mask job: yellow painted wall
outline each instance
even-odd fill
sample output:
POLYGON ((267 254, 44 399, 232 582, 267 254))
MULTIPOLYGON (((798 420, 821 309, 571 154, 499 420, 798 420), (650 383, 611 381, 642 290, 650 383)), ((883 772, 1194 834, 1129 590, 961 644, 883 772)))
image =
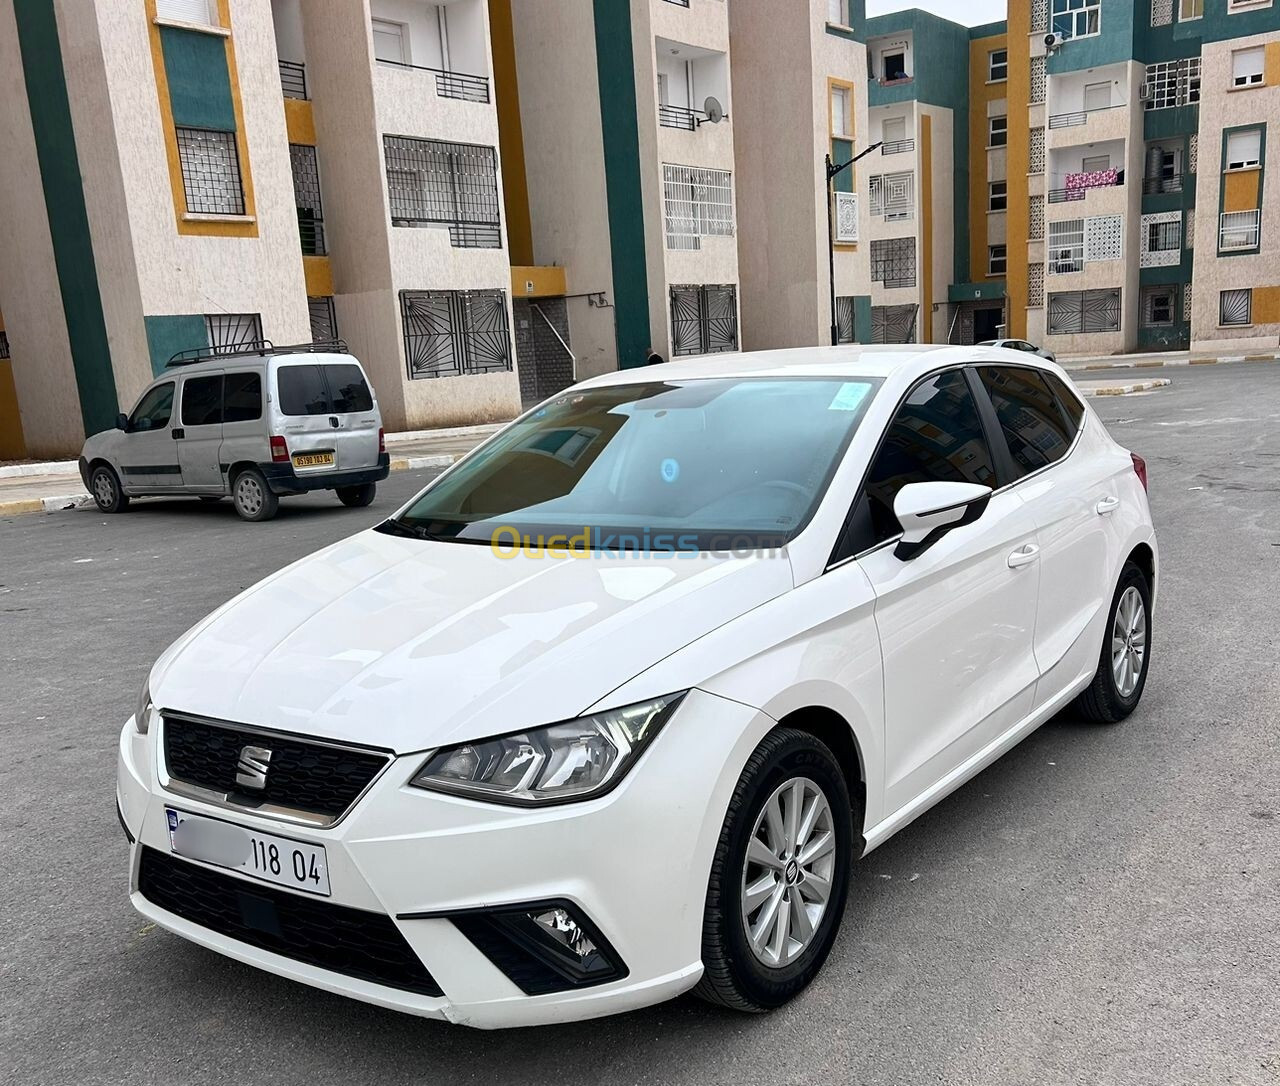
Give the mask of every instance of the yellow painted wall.
MULTIPOLYGON (((1009 82, 987 83, 988 52, 1009 46, 1007 33, 970 40, 969 70, 970 74, 969 99, 969 208, 970 230, 969 279, 976 282, 986 277, 988 249, 988 195, 987 110, 990 102, 1005 98, 1008 93, 1009 82)), ((1015 123, 1013 115, 1022 103, 1010 103, 1010 126, 1015 123)), ((1025 108, 1022 121, 1025 125, 1025 108)))
POLYGON ((552 297, 563 296, 567 293, 565 270, 562 266, 536 266, 520 265, 511 267, 511 292, 513 298, 552 297))
POLYGON ((513 264, 528 266, 534 263, 530 210, 519 97, 511 0, 489 0, 490 35, 494 74, 494 92, 498 121, 504 206, 510 257, 513 264))
POLYGON ((1266 43, 1264 54, 1264 81, 1267 86, 1275 86, 1280 85, 1280 40, 1266 43))
POLYGON ((303 255, 303 263, 307 297, 320 297, 331 296, 335 294, 331 261, 328 256, 303 255))
POLYGON ((313 108, 311 101, 285 97, 284 101, 287 135, 290 143, 314 146, 316 142, 313 108))
POLYGON ((7 359, 0 359, 0 459, 23 459, 27 455, 11 361, 7 359))
POLYGON ((1028 272, 1027 247, 1029 235, 1029 188, 1027 174, 1029 167, 1030 134, 1027 104, 1030 100, 1030 54, 1025 46, 1030 32, 1031 4, 1014 0, 1008 8, 1008 42, 1015 44, 1009 49, 1009 79, 1006 85, 1006 95, 1010 105, 1008 125, 1008 215, 1007 265, 1008 325, 1005 335, 1012 338, 1025 338, 1027 331, 1028 272))
POLYGON ((1255 169, 1224 172, 1223 177, 1223 211, 1228 212, 1253 210, 1260 207, 1259 196, 1259 180, 1262 172, 1255 169))
POLYGON ((933 213, 932 192, 933 180, 931 115, 924 113, 921 117, 921 204, 923 213, 921 242, 922 254, 921 285, 921 313, 918 323, 921 343, 933 343, 933 213))
POLYGON ((1280 323, 1280 286, 1253 287, 1252 310, 1252 323, 1257 324, 1269 324, 1280 323))

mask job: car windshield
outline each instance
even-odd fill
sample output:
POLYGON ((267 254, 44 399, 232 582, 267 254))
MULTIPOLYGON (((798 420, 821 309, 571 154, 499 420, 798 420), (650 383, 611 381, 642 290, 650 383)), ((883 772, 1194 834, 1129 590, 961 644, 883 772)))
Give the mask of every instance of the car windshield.
POLYGON ((401 517, 383 528, 429 538, 498 545, 515 539, 568 536, 573 550, 714 550, 781 545, 801 530, 809 520, 880 382, 876 379, 775 378, 726 378, 628 384, 567 391, 519 420, 426 490, 401 517))

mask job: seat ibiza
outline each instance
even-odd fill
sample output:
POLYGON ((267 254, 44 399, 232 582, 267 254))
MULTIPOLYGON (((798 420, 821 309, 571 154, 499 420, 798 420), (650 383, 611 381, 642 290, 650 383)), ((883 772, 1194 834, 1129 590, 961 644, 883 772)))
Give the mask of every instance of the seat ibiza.
POLYGON ((600 376, 552 397, 480 446, 385 522, 280 570, 197 624, 159 658, 120 737, 117 801, 131 850, 131 901, 144 916, 191 941, 285 977, 399 1010, 487 1028, 578 1019, 639 1007, 691 990, 741 1011, 768 1011, 810 983, 838 937, 852 865, 1066 706, 1095 721, 1117 723, 1136 708, 1149 670, 1157 560, 1143 460, 1118 445, 1055 364, 1003 349, 846 347, 722 356, 600 376))

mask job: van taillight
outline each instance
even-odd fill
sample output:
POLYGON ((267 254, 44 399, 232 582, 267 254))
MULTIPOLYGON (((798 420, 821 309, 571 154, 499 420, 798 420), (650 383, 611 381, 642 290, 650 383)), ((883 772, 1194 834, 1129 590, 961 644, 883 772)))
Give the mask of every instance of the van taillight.
POLYGON ((281 436, 276 435, 270 437, 270 449, 273 462, 288 462, 290 458, 289 452, 285 438, 281 436))
POLYGON ((381 427, 378 432, 378 452, 381 454, 386 452, 385 435, 385 430, 381 427))
POLYGON ((1147 467, 1144 458, 1135 453, 1131 453, 1131 457, 1135 473, 1140 480, 1145 490, 1148 489, 1147 467))

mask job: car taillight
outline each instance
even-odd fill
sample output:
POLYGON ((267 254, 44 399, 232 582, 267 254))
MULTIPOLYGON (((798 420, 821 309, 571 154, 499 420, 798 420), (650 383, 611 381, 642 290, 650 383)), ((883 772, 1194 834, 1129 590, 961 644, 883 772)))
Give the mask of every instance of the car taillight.
POLYGON ((1148 483, 1147 468, 1145 459, 1135 453, 1131 453, 1131 457, 1135 473, 1140 480, 1145 490, 1148 490, 1148 483))
POLYGON ((386 452, 385 437, 385 430, 381 427, 378 432, 378 452, 381 454, 386 452))
POLYGON ((283 436, 274 435, 270 437, 270 449, 273 462, 288 462, 290 457, 286 441, 283 436))

